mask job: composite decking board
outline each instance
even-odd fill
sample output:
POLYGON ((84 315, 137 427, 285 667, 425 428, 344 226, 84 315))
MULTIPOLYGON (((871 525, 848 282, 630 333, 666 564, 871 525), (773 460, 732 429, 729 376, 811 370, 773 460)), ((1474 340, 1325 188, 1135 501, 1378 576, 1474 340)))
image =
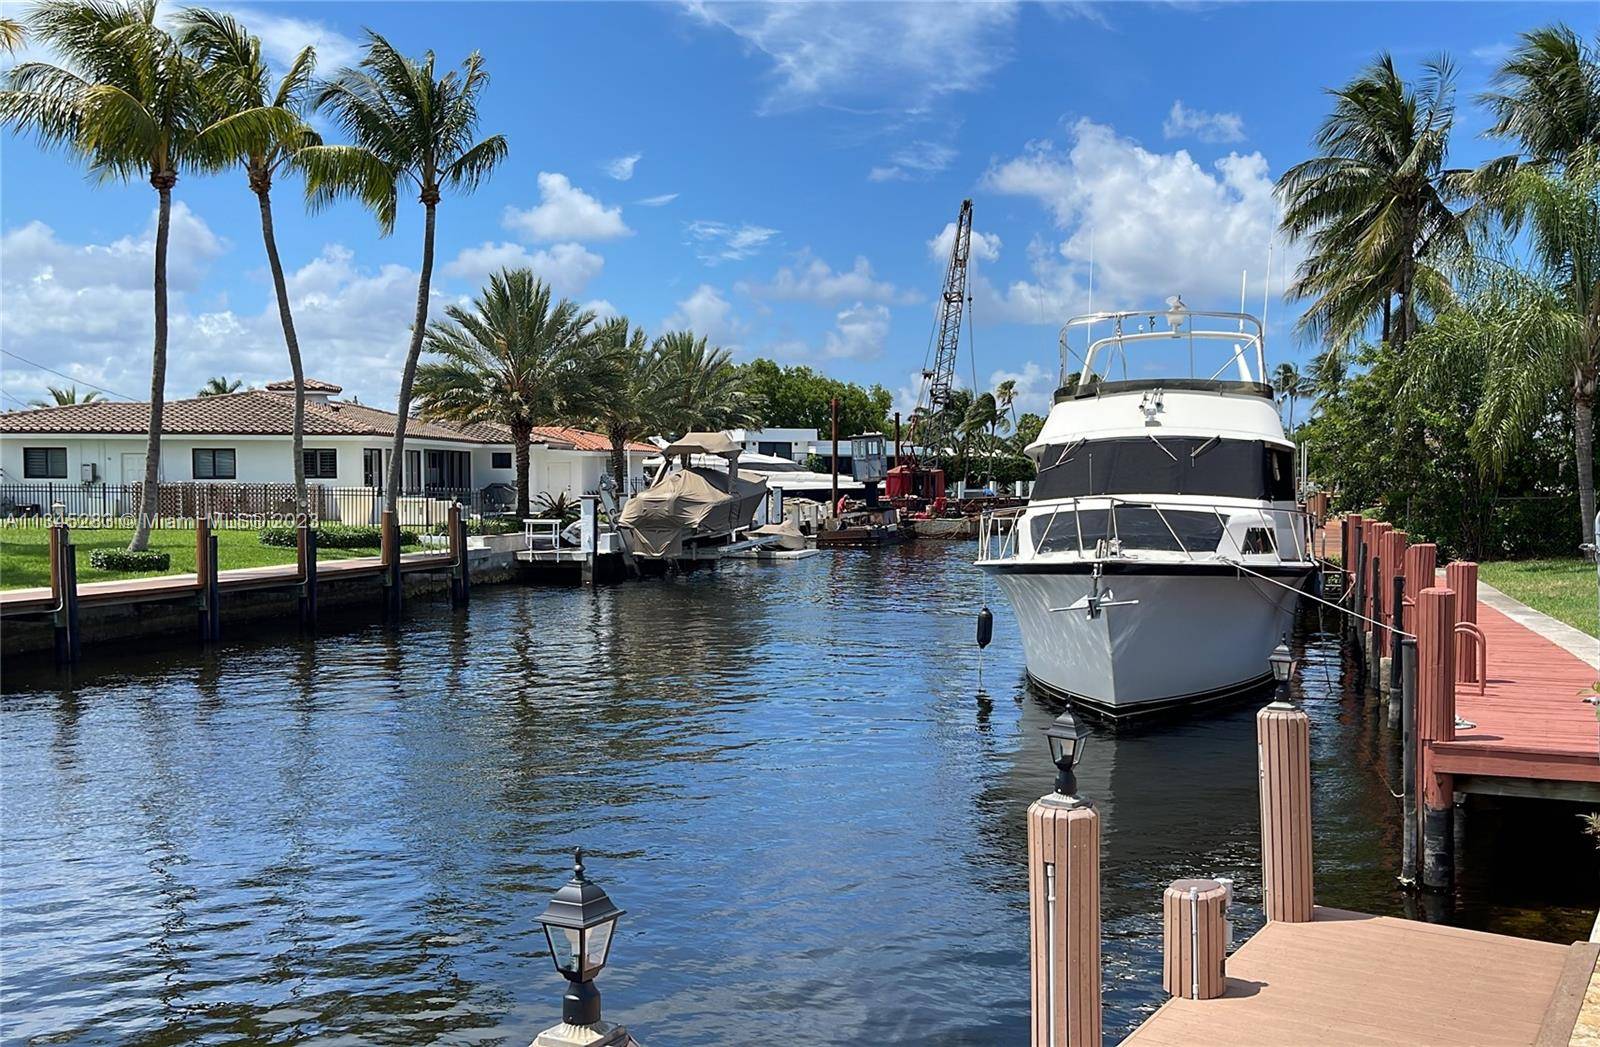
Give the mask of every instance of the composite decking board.
POLYGON ((1218 1000, 1170 1000, 1123 1042, 1137 1046, 1221 1044, 1245 1046, 1296 1043, 1333 1043, 1357 1045, 1532 1044, 1567 963, 1568 947, 1392 918, 1369 916, 1318 907, 1310 923, 1269 923, 1227 961, 1228 989, 1218 1000))

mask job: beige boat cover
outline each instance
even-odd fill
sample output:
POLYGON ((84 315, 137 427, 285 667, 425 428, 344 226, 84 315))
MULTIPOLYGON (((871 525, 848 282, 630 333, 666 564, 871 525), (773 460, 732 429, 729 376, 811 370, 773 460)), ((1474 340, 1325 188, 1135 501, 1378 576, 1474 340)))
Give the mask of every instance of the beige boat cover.
POLYGON ((741 445, 736 443, 724 432, 689 432, 663 449, 660 453, 669 459, 674 456, 685 454, 707 454, 725 457, 739 454, 742 450, 741 445))
POLYGON ((770 523, 749 531, 750 537, 778 536, 780 540, 767 547, 787 550, 798 550, 807 548, 808 542, 793 519, 787 519, 780 523, 770 523))
POLYGON ((748 525, 757 507, 766 494, 766 483, 743 473, 734 484, 734 491, 730 495, 728 475, 718 470, 692 468, 673 472, 646 490, 629 498, 618 518, 618 526, 627 529, 630 549, 634 554, 650 557, 674 556, 681 552, 683 540, 701 535, 724 534, 748 525))

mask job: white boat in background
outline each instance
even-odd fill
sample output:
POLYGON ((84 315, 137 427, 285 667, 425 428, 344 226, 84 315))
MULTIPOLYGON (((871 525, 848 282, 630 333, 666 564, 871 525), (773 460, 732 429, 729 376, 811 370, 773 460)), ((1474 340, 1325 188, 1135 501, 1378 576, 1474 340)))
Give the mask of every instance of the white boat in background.
POLYGON ((1285 436, 1266 377, 1262 324, 1246 313, 1190 311, 1175 297, 1164 310, 1104 312, 1073 318, 1062 330, 1062 384, 1039 438, 1026 449, 1038 472, 1028 505, 986 513, 981 520, 978 567, 995 577, 1016 611, 1030 680, 1047 692, 1105 715, 1127 717, 1225 699, 1258 688, 1270 678, 1268 655, 1288 629, 1299 589, 1314 573, 1306 514, 1298 508, 1294 446, 1285 436), (1129 377, 1129 358, 1146 375, 1156 348, 1188 352, 1188 377, 1129 377), (1224 364, 1206 378, 1195 372, 1196 353, 1216 357, 1224 364), (1069 364, 1070 346, 1077 331, 1086 347, 1080 367, 1069 364))

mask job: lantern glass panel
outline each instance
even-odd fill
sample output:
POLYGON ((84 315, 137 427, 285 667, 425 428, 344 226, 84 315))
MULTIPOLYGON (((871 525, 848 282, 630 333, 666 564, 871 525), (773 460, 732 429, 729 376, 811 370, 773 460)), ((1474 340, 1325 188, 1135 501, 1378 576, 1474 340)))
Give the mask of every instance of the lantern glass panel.
POLYGON ((589 929, 585 952, 587 969, 594 971, 605 964, 616 920, 612 920, 597 925, 589 929))
POLYGON ((1052 762, 1058 765, 1071 761, 1074 755, 1077 743, 1076 737, 1071 735, 1062 735, 1053 733, 1047 736, 1050 748, 1052 762))
POLYGON ((579 975, 579 959, 581 955, 582 931, 572 928, 546 926, 545 931, 555 965, 560 972, 573 975, 579 975))

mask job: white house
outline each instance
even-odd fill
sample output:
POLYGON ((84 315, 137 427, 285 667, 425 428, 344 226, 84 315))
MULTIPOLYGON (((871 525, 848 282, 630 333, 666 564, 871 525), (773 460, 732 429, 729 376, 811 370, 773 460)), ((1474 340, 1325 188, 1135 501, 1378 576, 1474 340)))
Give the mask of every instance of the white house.
POLYGON ((810 453, 827 453, 818 449, 818 430, 811 428, 774 428, 760 429, 737 429, 727 430, 727 435, 747 453, 781 457, 802 464, 810 453))
MULTIPOLYGON (((22 501, 14 485, 107 490, 144 481, 148 402, 99 401, 90 403, 0 413, 0 480, 12 501, 22 501)), ((164 483, 241 484, 292 484, 293 384, 272 382, 265 389, 165 402, 160 479, 164 483)), ((307 481, 333 489, 382 487, 397 415, 338 397, 341 386, 308 379, 303 447, 307 481)), ((407 426, 404 486, 411 493, 474 492, 515 487, 515 474, 510 431, 498 424, 461 426, 413 417, 407 426)), ((599 433, 560 427, 542 427, 535 429, 530 445, 530 494, 573 497, 595 490, 609 466, 609 441, 599 433)), ((656 448, 638 443, 629 446, 629 485, 643 484, 642 460, 656 448)))

